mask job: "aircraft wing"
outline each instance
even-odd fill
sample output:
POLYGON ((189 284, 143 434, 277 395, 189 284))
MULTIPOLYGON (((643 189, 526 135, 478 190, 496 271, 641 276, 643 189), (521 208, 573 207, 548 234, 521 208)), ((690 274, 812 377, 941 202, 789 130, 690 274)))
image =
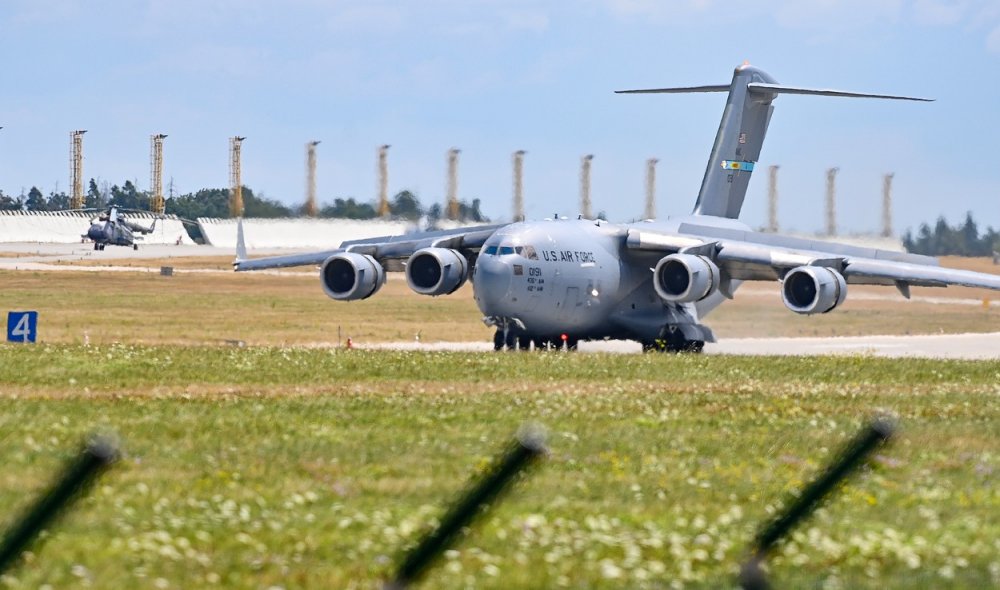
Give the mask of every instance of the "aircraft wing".
POLYGON ((957 285, 1000 290, 1000 276, 991 274, 939 267, 936 258, 912 254, 749 231, 682 223, 677 234, 637 229, 629 229, 627 246, 632 249, 673 253, 678 252, 709 256, 731 280, 782 280, 788 271, 800 266, 823 266, 838 271, 849 284, 888 285, 896 286, 904 296, 909 297, 909 286, 937 286, 957 285))
POLYGON ((483 225, 444 230, 360 239, 343 242, 339 248, 331 250, 251 259, 247 257, 243 233, 242 219, 238 222, 237 249, 237 256, 233 263, 235 271, 245 271, 322 264, 327 258, 338 253, 349 252, 370 255, 381 262, 390 259, 405 259, 418 250, 428 247, 438 247, 469 251, 477 251, 482 245, 501 225, 483 225))

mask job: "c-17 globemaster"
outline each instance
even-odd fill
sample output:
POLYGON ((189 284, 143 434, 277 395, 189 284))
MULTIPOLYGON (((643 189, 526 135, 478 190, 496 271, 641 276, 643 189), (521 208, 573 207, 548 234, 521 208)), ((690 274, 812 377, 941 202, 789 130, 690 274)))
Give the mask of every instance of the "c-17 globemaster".
POLYGON ((910 286, 962 285, 1000 290, 1000 276, 939 267, 936 258, 757 232, 738 220, 751 174, 758 159, 777 95, 790 94, 923 100, 909 97, 782 86, 760 69, 745 64, 736 68, 730 84, 626 91, 632 93, 728 92, 728 98, 693 213, 681 218, 623 224, 588 219, 532 221, 348 241, 335 250, 248 260, 240 224, 235 269, 239 271, 319 264, 321 285, 330 298, 347 301, 372 297, 384 283, 387 260, 405 260, 405 274, 411 290, 433 297, 453 293, 469 279, 485 323, 496 328, 494 348, 575 347, 579 340, 619 339, 640 341, 644 350, 699 351, 714 338, 712 331, 700 322, 709 312, 735 294, 742 281, 778 281, 784 305, 797 314, 828 313, 844 302, 850 284, 893 285, 908 299, 910 286))

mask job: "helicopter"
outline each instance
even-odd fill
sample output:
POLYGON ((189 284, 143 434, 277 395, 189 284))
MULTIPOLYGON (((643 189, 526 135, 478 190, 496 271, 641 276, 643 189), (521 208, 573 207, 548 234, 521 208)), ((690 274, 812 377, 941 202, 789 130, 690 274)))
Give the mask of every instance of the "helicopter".
POLYGON ((154 218, 152 225, 148 227, 126 220, 120 213, 124 211, 143 212, 138 210, 127 209, 111 206, 106 211, 102 210, 98 217, 92 220, 90 228, 81 237, 93 240, 94 244, 94 250, 104 250, 106 245, 131 246, 134 250, 138 250, 137 240, 141 240, 143 236, 154 232, 157 218, 154 218))

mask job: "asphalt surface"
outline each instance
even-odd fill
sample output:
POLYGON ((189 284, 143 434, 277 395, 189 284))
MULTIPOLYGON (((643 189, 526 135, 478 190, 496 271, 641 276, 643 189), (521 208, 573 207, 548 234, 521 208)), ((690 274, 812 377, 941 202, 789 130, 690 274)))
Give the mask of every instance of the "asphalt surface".
MULTIPOLYGON (((714 355, 779 356, 855 355, 894 358, 906 357, 979 360, 1000 360, 1000 333, 956 334, 905 336, 876 336, 813 338, 754 338, 732 339, 706 344, 703 354, 714 355)), ((421 350, 432 351, 492 351, 492 343, 484 342, 450 343, 399 342, 395 343, 368 344, 361 347, 368 349, 421 350)), ((641 353, 641 346, 635 342, 612 341, 580 342, 579 351, 585 353, 641 353)))

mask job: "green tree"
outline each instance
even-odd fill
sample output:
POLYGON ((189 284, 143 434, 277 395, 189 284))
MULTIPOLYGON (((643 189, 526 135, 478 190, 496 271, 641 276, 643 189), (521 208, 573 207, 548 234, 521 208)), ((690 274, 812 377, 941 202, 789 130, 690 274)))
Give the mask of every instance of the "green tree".
POLYGON ((418 198, 411 192, 407 190, 403 190, 394 197, 390 203, 390 212, 394 217, 417 221, 423 214, 423 210, 418 198))
POLYGON ((28 193, 27 197, 24 202, 25 204, 25 208, 30 211, 47 211, 47 202, 43 194, 36 186, 32 186, 28 193))
POLYGON ((0 189, 0 210, 21 210, 23 207, 23 199, 13 197, 6 195, 0 189))
POLYGON ((459 201, 459 220, 471 222, 484 222, 489 220, 481 211, 481 200, 477 198, 472 200, 472 204, 470 205, 464 201, 459 201))
POLYGON ((68 209, 70 205, 70 198, 66 193, 62 192, 57 193, 54 191, 50 193, 48 200, 48 207, 50 211, 58 211, 68 209))
POLYGON ((136 187, 132 181, 126 180, 120 189, 117 185, 112 186, 111 191, 111 198, 109 204, 115 206, 123 208, 143 210, 149 210, 151 199, 147 193, 138 191, 136 187))
POLYGON ((978 256, 988 254, 980 244, 978 227, 972 217, 971 212, 967 212, 966 221, 959 230, 957 236, 960 242, 960 255, 967 256, 978 256))
POLYGON ((987 256, 1000 248, 1000 234, 992 228, 988 228, 981 236, 977 225, 970 211, 961 226, 950 227, 943 216, 938 218, 933 229, 926 223, 920 225, 916 236, 908 229, 902 239, 905 249, 910 252, 934 256, 949 255, 972 256, 987 256))
POLYGON ((193 220, 200 217, 213 218, 224 218, 229 216, 229 189, 202 189, 194 193, 190 193, 167 198, 165 204, 166 212, 184 218, 193 220))
MULTIPOLYGON (((268 199, 262 196, 257 197, 250 188, 244 186, 242 189, 242 195, 244 206, 244 217, 251 218, 285 218, 293 216, 291 209, 276 200, 268 199)), ((228 202, 228 190, 227 192, 227 204, 228 202)))
POLYGON ((104 197, 99 189, 95 179, 91 178, 89 182, 87 193, 85 194, 84 206, 88 208, 96 208, 100 209, 104 208, 107 204, 105 201, 104 197))
POLYGON ((343 198, 336 198, 333 204, 322 207, 319 213, 320 217, 327 218, 366 219, 372 219, 376 217, 377 213, 374 206, 370 203, 362 203, 358 202, 353 198, 341 199, 343 198))

